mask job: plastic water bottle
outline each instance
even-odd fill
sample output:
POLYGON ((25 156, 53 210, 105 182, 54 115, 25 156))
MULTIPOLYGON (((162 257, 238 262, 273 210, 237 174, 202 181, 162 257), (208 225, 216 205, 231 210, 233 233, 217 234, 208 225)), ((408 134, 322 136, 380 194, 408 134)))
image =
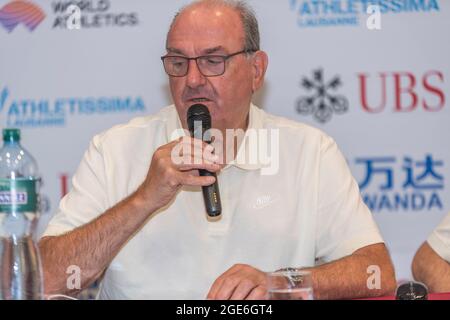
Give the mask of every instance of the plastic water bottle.
POLYGON ((39 253, 34 235, 39 216, 39 187, 40 181, 37 164, 33 157, 20 145, 20 129, 3 129, 3 147, 0 151, 0 300, 38 300, 43 299, 43 279, 39 253))

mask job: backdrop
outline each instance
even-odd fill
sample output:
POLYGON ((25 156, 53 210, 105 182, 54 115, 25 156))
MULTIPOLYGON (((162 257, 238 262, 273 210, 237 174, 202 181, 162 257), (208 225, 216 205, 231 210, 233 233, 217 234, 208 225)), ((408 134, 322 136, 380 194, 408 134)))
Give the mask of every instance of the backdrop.
MULTIPOLYGON (((449 84, 450 72, 450 0, 310 0, 250 0, 259 18, 263 49, 268 52, 270 61, 265 88, 255 98, 255 102, 269 112, 313 125, 333 136, 346 156, 366 202, 371 209, 392 254, 399 279, 411 278, 410 266, 413 254, 449 209, 450 150, 448 141, 450 136, 449 84)), ((96 1, 0 0, 0 127, 17 127, 23 130, 23 143, 38 161, 44 181, 43 191, 50 207, 42 220, 40 231, 57 208, 59 200, 70 187, 70 179, 93 135, 134 117, 154 113, 171 102, 167 81, 159 57, 164 54, 166 31, 176 10, 188 1, 172 0, 102 0, 96 1), (80 10, 67 7, 75 2, 80 10)))

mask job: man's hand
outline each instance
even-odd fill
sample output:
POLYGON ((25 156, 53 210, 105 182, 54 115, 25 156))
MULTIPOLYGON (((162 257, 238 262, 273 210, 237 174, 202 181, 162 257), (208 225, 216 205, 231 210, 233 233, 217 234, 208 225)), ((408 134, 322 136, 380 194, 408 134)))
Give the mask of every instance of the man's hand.
POLYGON ((267 299, 267 290, 266 273, 259 270, 248 265, 238 264, 232 267, 220 276, 213 284, 208 294, 207 299, 220 300, 260 300, 267 299))
MULTIPOLYGON (((395 273, 387 249, 383 243, 366 246, 357 250, 353 254, 332 262, 304 270, 311 271, 314 294, 314 299, 343 299, 362 298, 374 296, 392 295, 396 287, 395 273), (367 282, 369 275, 367 271, 369 266, 378 265, 380 269, 380 288, 369 288, 367 282)), ((235 300, 256 300, 267 299, 267 281, 265 273, 248 265, 235 265, 219 277, 213 284, 206 299, 211 299, 224 300, 228 299, 235 300)))
POLYGON ((215 181, 215 177, 200 177, 198 173, 198 169, 203 169, 212 172, 216 172, 221 169, 217 162, 219 158, 213 154, 214 148, 203 141, 194 139, 189 137, 184 137, 165 145, 157 149, 153 156, 149 170, 146 179, 137 191, 142 197, 153 208, 161 208, 168 204, 175 196, 179 189, 183 186, 205 186, 212 185, 215 181))

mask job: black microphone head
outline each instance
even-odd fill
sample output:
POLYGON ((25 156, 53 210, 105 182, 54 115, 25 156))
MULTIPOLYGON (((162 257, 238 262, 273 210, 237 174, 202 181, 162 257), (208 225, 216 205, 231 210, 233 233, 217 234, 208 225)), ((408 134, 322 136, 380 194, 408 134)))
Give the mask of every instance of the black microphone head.
POLYGON ((205 105, 201 104, 196 104, 191 106, 188 110, 187 115, 187 121, 189 130, 192 135, 195 130, 194 125, 195 127, 195 122, 201 122, 202 126, 202 130, 203 132, 208 130, 211 129, 211 118, 210 113, 208 109, 205 105))

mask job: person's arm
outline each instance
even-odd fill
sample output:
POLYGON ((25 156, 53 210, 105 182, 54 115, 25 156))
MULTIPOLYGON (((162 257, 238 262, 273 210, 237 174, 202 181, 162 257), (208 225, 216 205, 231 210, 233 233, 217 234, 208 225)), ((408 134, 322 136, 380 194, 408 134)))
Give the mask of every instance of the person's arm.
MULTIPOLYGON (((304 269, 311 271, 313 281, 314 299, 338 299, 355 298, 390 295, 394 293, 396 287, 396 283, 394 269, 387 250, 384 244, 375 244, 359 249, 349 256, 343 258, 317 267, 304 269), (374 275, 368 272, 370 266, 377 266, 380 270, 380 285, 379 289, 369 287, 368 282, 372 283, 370 277, 374 275)), ((213 284, 207 297, 209 299, 214 299, 223 300, 230 299, 234 300, 253 299, 257 300, 267 298, 267 284, 266 273, 247 265, 235 265, 219 277, 213 284)))
POLYGON ((384 244, 374 244, 359 249, 349 256, 311 269, 316 299, 341 299, 358 298, 393 295, 396 288, 396 281, 394 269, 387 249, 384 244), (377 285, 378 269, 380 278, 379 287, 377 285))
POLYGON ((139 197, 141 193, 137 192, 106 212, 93 221, 66 234, 59 236, 42 238, 39 244, 44 274, 45 294, 61 293, 76 294, 78 290, 68 290, 66 283, 68 276, 66 272, 69 266, 76 266, 80 268, 81 274, 81 290, 87 287, 98 278, 116 255, 124 243, 143 225, 145 221, 157 208, 147 207, 145 201, 139 197))
POLYGON ((450 292, 450 263, 439 256, 426 241, 419 249, 415 255, 412 265, 412 270, 414 279, 423 283, 426 284, 430 292, 450 292))
MULTIPOLYGON (((199 177, 197 169, 203 169, 215 172, 219 170, 221 166, 212 163, 218 159, 211 154, 212 147, 202 144, 209 152, 193 152, 193 155, 187 155, 191 159, 190 164, 174 164, 172 157, 172 150, 180 141, 175 141, 160 148, 154 153, 147 177, 137 191, 90 222, 63 235, 42 238, 39 244, 41 257, 43 266, 45 294, 60 293, 76 294, 78 290, 68 290, 67 285, 67 280, 69 276, 66 272, 69 266, 76 266, 80 268, 81 274, 81 291, 102 275, 106 268, 122 247, 146 222, 151 216, 170 202, 183 185, 192 186, 205 186, 214 183, 215 177, 199 177), (199 159, 193 160, 193 156, 202 157, 199 159)), ((181 150, 191 150, 192 138, 182 140, 190 146, 181 150)), ((198 144, 194 148, 199 148, 198 144)))

